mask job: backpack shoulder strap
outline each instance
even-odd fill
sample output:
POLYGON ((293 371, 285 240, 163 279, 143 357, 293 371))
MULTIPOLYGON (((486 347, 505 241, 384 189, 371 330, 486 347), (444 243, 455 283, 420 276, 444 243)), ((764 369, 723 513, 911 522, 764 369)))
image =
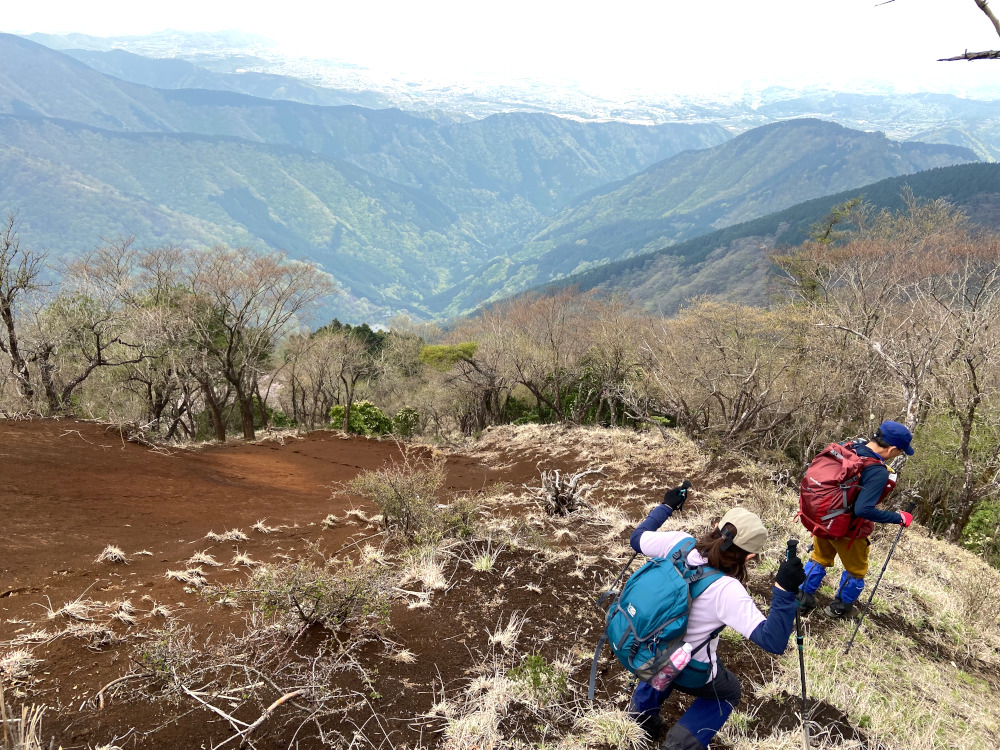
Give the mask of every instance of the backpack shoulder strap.
POLYGON ((608 640, 608 633, 606 627, 600 637, 596 646, 591 668, 588 686, 588 701, 594 701, 597 671, 600 653, 604 645, 608 640))
POLYGON ((670 552, 668 556, 670 560, 678 570, 689 586, 692 599, 696 598, 715 581, 725 574, 720 571, 707 565, 691 566, 687 561, 687 557, 694 548, 696 543, 693 538, 688 538, 677 544, 670 552))

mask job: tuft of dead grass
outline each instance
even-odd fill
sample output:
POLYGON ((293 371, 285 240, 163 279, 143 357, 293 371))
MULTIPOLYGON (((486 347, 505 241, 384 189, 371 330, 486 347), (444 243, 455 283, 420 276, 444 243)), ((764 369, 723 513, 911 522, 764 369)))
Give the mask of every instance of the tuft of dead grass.
POLYGON ((3 727, 3 747, 7 750, 44 750, 45 746, 42 735, 42 718, 46 708, 40 705, 22 706, 19 717, 7 704, 4 693, 2 680, 0 680, 0 723, 3 727))
POLYGON ((30 650, 25 648, 15 648, 0 657, 0 673, 13 682, 19 682, 28 679, 34 666, 41 663, 40 659, 35 658, 30 650))
POLYGON ((108 544, 105 548, 95 559, 96 563, 107 562, 118 564, 128 564, 128 560, 124 551, 119 547, 108 544))
POLYGON ((219 534, 211 530, 206 534, 204 538, 217 543, 248 541, 249 537, 245 533, 238 529, 232 529, 219 534))
POLYGON ((220 567, 222 564, 206 551, 199 551, 192 555, 186 562, 189 567, 205 565, 212 567, 220 567))
POLYGON ((206 585, 207 581, 201 568, 190 568, 183 570, 169 570, 165 573, 165 577, 171 580, 175 580, 188 585, 200 588, 206 585))
POLYGON ((445 589, 448 584, 444 566, 444 553, 440 547, 433 545, 426 545, 414 549, 408 550, 404 556, 401 568, 400 586, 415 582, 421 584, 425 591, 435 591, 445 589))
POLYGON ((259 564, 259 562, 252 559, 248 553, 241 553, 237 550, 230 563, 232 566, 237 567, 241 566, 251 568, 259 564))
POLYGON ((635 750, 639 750, 645 746, 645 733, 626 711, 613 709, 597 709, 584 714, 577 723, 576 729, 582 731, 586 743, 635 750))
POLYGON ((496 630, 488 633, 490 643, 499 646, 508 651, 513 650, 517 643, 526 622, 526 617, 521 613, 515 612, 510 615, 506 626, 503 626, 502 621, 498 623, 496 630))

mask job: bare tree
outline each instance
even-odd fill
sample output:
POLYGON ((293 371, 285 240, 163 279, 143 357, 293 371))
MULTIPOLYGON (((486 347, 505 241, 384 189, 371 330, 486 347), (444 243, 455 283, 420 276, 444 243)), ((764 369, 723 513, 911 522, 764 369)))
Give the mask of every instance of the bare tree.
POLYGON ((941 502, 951 506, 939 509, 948 520, 947 535, 955 540, 967 523, 978 502, 984 495, 996 491, 994 486, 981 480, 981 467, 976 465, 973 454, 973 437, 987 407, 993 407, 1000 390, 1000 372, 996 363, 1000 350, 1000 334, 994 324, 1000 316, 1000 238, 993 236, 977 238, 941 247, 941 255, 949 264, 947 271, 929 280, 925 287, 928 314, 935 314, 943 320, 946 344, 932 373, 934 396, 945 404, 949 415, 957 425, 959 458, 963 472, 960 492, 955 498, 941 497, 941 502))
MULTIPOLYGON (((969 53, 967 49, 962 55, 941 59, 938 61, 950 61, 965 60, 969 61, 987 59, 1000 59, 1000 50, 996 50, 976 52, 969 53)), ((994 28, 998 35, 1000 35, 1000 21, 989 7, 988 0, 973 0, 977 6, 986 16, 994 28)))
POLYGON ((524 295, 497 305, 483 315, 484 322, 496 335, 496 344, 505 355, 503 359, 510 380, 526 387, 540 404, 548 407, 557 419, 564 420, 570 416, 570 403, 573 399, 572 389, 578 385, 582 360, 588 350, 589 328, 592 321, 586 298, 575 290, 564 290, 552 294, 524 295))
POLYGON ((351 411, 360 382, 379 373, 378 364, 359 337, 346 330, 335 330, 324 328, 310 335, 300 334, 291 339, 285 353, 289 366, 280 378, 282 388, 287 391, 295 419, 311 426, 321 425, 328 420, 331 406, 340 404, 345 408, 342 429, 347 430, 351 411))
POLYGON ((220 246, 192 253, 187 279, 192 295, 187 314, 201 348, 214 363, 232 390, 240 410, 243 434, 247 440, 255 437, 253 399, 259 378, 267 369, 267 360, 279 340, 288 330, 298 315, 307 311, 318 300, 335 292, 335 288, 328 275, 308 263, 290 260, 282 253, 259 253, 246 248, 237 250, 220 246))
POLYGON ((0 333, 0 349, 9 359, 10 372, 14 379, 19 395, 30 405, 35 395, 29 364, 31 356, 22 351, 22 345, 19 339, 19 305, 25 295, 41 287, 40 277, 45 266, 46 254, 21 248, 16 214, 10 213, 0 232, 0 317, 3 323, 3 329, 0 333))
POLYGON ((825 359, 809 341, 810 324, 804 310, 786 309, 771 311, 737 305, 703 301, 672 320, 664 321, 650 336, 647 346, 649 380, 645 389, 645 408, 676 418, 678 426, 710 447, 742 448, 751 446, 783 448, 803 435, 800 415, 823 414, 837 401, 816 387, 822 383, 820 362, 825 359))

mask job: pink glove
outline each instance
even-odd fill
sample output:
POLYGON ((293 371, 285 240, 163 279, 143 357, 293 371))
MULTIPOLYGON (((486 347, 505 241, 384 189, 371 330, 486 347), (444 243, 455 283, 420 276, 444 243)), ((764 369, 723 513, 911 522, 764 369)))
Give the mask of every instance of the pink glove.
POLYGON ((905 511, 899 511, 902 518, 901 525, 904 527, 908 527, 912 524, 913 518, 912 514, 905 511))

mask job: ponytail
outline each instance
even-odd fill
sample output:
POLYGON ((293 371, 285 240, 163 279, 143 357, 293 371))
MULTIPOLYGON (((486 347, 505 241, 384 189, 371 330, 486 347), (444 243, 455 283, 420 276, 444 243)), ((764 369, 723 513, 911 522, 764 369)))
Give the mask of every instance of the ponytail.
POLYGON ((734 578, 742 583, 746 582, 748 576, 747 567, 747 558, 749 553, 742 549, 732 541, 738 530, 731 524, 727 523, 721 530, 717 528, 703 535, 696 543, 695 549, 707 560, 709 565, 734 578))

